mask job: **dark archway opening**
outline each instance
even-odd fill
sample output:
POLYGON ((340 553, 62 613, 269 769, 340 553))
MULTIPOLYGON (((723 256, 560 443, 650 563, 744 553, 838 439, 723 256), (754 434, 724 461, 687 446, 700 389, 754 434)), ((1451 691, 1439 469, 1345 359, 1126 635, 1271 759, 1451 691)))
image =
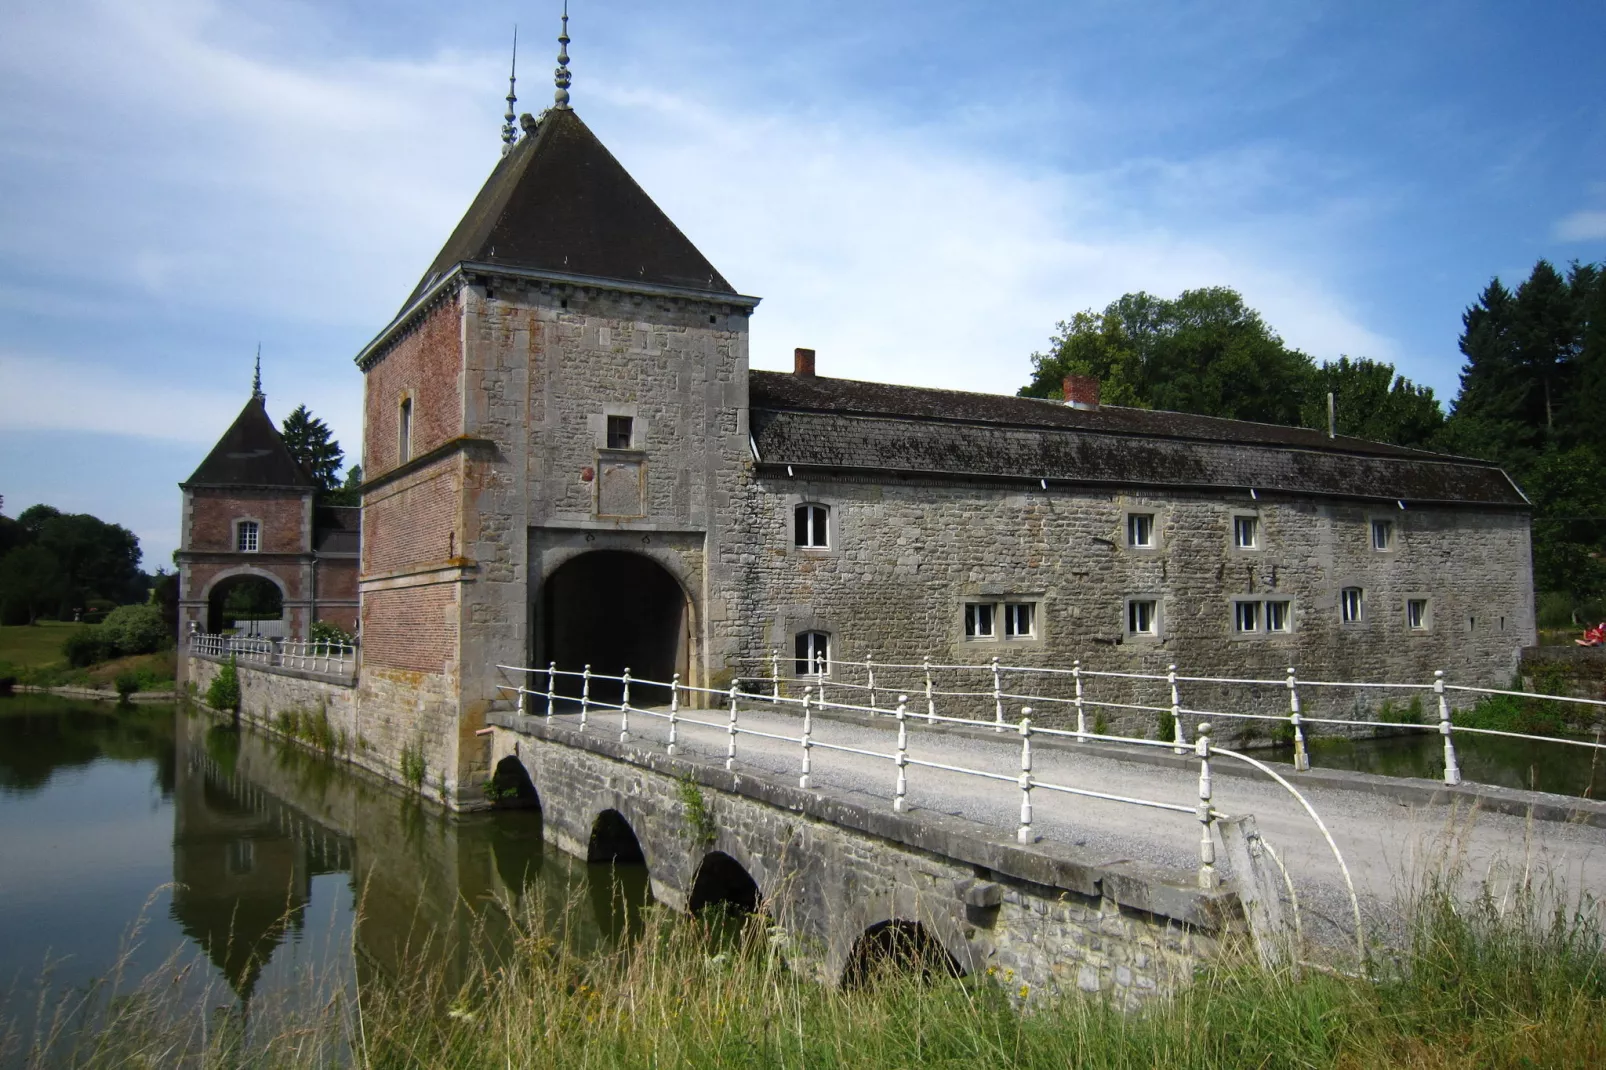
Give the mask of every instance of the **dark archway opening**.
POLYGON ((509 755, 499 762, 485 788, 486 797, 495 809, 540 809, 539 796, 522 762, 515 756, 509 755))
MULTIPOLYGON (((566 562, 547 579, 543 587, 542 622, 543 649, 538 664, 556 663, 560 670, 579 672, 589 663, 594 673, 619 677, 627 667, 634 678, 667 681, 685 665, 687 632, 687 597, 677 581, 660 565, 646 557, 622 551, 591 551, 566 562)), ((632 685, 632 705, 668 703, 668 688, 632 685)), ((620 702, 622 686, 617 682, 594 680, 591 687, 591 698, 610 703, 620 702)), ((554 689, 571 698, 580 696, 582 682, 576 677, 561 677, 554 689)))
POLYGON ((725 853, 716 851, 708 854, 699 865, 688 902, 688 910, 695 914, 710 908, 719 908, 729 915, 745 916, 757 913, 760 903, 760 893, 756 882, 740 863, 725 853))
MULTIPOLYGON (((257 575, 240 575, 225 579, 214 585, 208 597, 208 631, 215 634, 232 628, 243 634, 260 634, 264 623, 278 622, 283 620, 283 590, 273 581, 257 575)), ((278 634, 277 627, 272 632, 278 634)))
POLYGON ((917 922, 896 919, 872 925, 856 942, 844 971, 843 984, 849 988, 858 988, 890 980, 914 978, 924 982, 942 978, 955 978, 964 975, 959 964, 925 928, 917 922))
POLYGON ((614 943, 640 931, 642 910, 651 899, 650 886, 643 853, 635 833, 624 817, 614 809, 601 812, 594 822, 587 850, 589 894, 598 931, 605 942, 614 943))
POLYGON ((601 813, 594 822, 588 846, 587 861, 593 863, 608 863, 626 865, 641 865, 646 862, 638 840, 628 821, 617 811, 609 809, 601 813))

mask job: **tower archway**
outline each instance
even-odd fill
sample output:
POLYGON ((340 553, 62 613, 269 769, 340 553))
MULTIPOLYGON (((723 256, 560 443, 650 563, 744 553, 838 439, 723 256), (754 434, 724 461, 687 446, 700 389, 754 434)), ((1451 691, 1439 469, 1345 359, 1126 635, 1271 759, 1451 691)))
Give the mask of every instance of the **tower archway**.
MULTIPOLYGON (((626 551, 598 550, 578 555, 557 568, 544 582, 540 604, 542 648, 538 664, 556 663, 560 670, 579 671, 588 664, 596 675, 620 676, 627 667, 636 679, 667 681, 677 672, 687 679, 689 599, 679 582, 661 565, 647 557, 626 551)), ((668 689, 632 685, 632 705, 668 702, 668 689)), ((592 682, 591 697, 606 702, 619 702, 621 687, 616 682, 598 680, 592 682)), ((580 694, 581 681, 570 676, 558 679, 556 691, 574 698, 580 694)))
POLYGON ((279 580, 264 572, 253 571, 226 576, 212 584, 207 594, 207 632, 219 633, 228 628, 238 628, 244 633, 282 634, 282 622, 284 618, 285 588, 279 580), (273 622, 275 626, 269 629, 262 628, 265 622, 273 622))

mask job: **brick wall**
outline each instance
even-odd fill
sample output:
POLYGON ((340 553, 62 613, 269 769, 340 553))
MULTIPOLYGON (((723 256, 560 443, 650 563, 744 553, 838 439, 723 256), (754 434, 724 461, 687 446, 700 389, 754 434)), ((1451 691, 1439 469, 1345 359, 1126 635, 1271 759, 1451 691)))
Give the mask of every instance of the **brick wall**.
POLYGON ((370 480, 397 466, 399 445, 398 426, 401 398, 412 396, 411 453, 416 457, 463 433, 462 398, 461 308, 457 298, 447 298, 430 311, 367 372, 365 386, 364 447, 364 473, 370 480))
POLYGON ((362 522, 363 576, 380 575, 423 565, 445 564, 452 556, 461 556, 462 549, 456 536, 462 500, 462 457, 452 456, 440 459, 422 471, 408 474, 365 495, 362 522))
POLYGON ((455 671, 459 628, 456 584, 427 585, 371 590, 365 593, 362 606, 362 629, 365 666, 378 666, 438 674, 455 671))
POLYGON ((230 491, 197 487, 190 492, 187 550, 198 552, 214 551, 236 552, 234 521, 241 519, 254 519, 260 523, 259 553, 299 553, 310 548, 306 519, 306 502, 310 495, 294 491, 230 491))

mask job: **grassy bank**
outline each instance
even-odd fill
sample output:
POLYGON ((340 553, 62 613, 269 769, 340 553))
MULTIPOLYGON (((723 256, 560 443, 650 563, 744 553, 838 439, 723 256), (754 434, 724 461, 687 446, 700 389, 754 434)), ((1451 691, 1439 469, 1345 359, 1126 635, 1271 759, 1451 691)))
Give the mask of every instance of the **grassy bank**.
POLYGON ((112 659, 84 668, 74 668, 68 665, 62 649, 64 641, 81 625, 59 622, 42 622, 31 626, 0 626, 0 676, 12 676, 19 683, 44 687, 73 686, 111 690, 119 674, 130 671, 139 679, 141 691, 164 691, 173 689, 176 670, 176 652, 172 650, 112 659))
MULTIPOLYGON (((288 1014, 255 1004, 247 1020, 205 999, 206 1013, 179 1006, 168 972, 96 1006, 28 1004, 36 1020, 64 1022, 54 1043, 35 1052, 38 1061, 81 1066, 158 1065, 444 1067, 910 1067, 1197 1068, 1286 1067, 1597 1067, 1606 1064, 1606 965, 1596 909, 1544 911, 1530 895, 1458 908, 1434 891, 1419 899, 1410 917, 1408 943, 1375 982, 1322 973, 1268 975, 1243 963, 1202 972, 1189 990, 1129 1015, 1087 997, 1035 1001, 1022 1013, 1017 979, 1001 976, 924 979, 891 967, 855 989, 830 989, 787 969, 782 937, 754 921, 733 938, 717 939, 702 922, 654 909, 636 939, 609 952, 582 957, 567 949, 559 931, 534 915, 522 917, 512 954, 479 961, 450 989, 427 955, 417 955, 414 975, 349 986, 308 981, 311 1009, 288 1014)), ((26 1050, 20 1029, 12 1029, 12 1056, 26 1050)))

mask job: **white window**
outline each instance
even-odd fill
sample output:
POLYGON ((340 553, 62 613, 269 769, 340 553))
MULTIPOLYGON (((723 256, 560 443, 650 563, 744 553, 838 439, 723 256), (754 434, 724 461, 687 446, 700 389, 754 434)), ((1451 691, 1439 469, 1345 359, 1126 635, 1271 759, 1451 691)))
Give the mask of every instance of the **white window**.
POLYGON ((1003 604, 1005 639, 1016 639, 1033 638, 1035 634, 1035 603, 1017 602, 1003 604))
POLYGON ((1346 623, 1357 623, 1361 621, 1364 607, 1363 594, 1363 589, 1359 587, 1346 587, 1341 590, 1340 600, 1342 621, 1346 623))
POLYGON ((245 520, 237 523, 237 530, 236 547, 238 552, 254 553, 259 551, 259 540, 260 530, 258 521, 245 520))
POLYGON ((1129 513, 1127 519, 1127 542, 1129 547, 1138 548, 1152 548, 1154 544, 1154 513, 1129 513))
POLYGON ((829 634, 821 631, 805 631, 797 634, 795 638, 795 676, 820 675, 829 675, 831 658, 829 634))
POLYGON ((1234 521, 1234 547, 1241 549, 1253 549, 1258 548, 1258 518, 1253 516, 1235 516, 1234 521))
POLYGON ((995 620, 994 622, 995 605, 991 603, 966 603, 965 608, 965 639, 991 639, 996 637, 995 620))
POLYGON ((798 548, 828 548, 828 507, 816 504, 804 504, 796 507, 794 511, 794 543, 798 548))
POLYGON ((1265 625, 1268 633, 1285 633, 1291 631, 1291 606, 1288 600, 1268 600, 1265 604, 1265 625))
POLYGON ((1157 633, 1157 601, 1148 599, 1132 599, 1127 604, 1127 630, 1130 634, 1141 635, 1153 635, 1157 633))
POLYGON ((1253 633, 1259 631, 1261 607, 1260 601, 1234 601, 1234 630, 1239 633, 1253 633))
POLYGON ((1388 551, 1393 548, 1394 532, 1394 525, 1392 521, 1379 519, 1371 521, 1371 533, 1373 549, 1380 551, 1388 551))
POLYGON ((1406 600, 1406 615, 1408 628, 1412 630, 1425 631, 1428 627, 1428 601, 1424 598, 1412 598, 1406 600))
POLYGON ((404 397, 400 403, 398 426, 398 463, 404 462, 410 459, 412 454, 411 445, 412 401, 411 397, 404 397))

